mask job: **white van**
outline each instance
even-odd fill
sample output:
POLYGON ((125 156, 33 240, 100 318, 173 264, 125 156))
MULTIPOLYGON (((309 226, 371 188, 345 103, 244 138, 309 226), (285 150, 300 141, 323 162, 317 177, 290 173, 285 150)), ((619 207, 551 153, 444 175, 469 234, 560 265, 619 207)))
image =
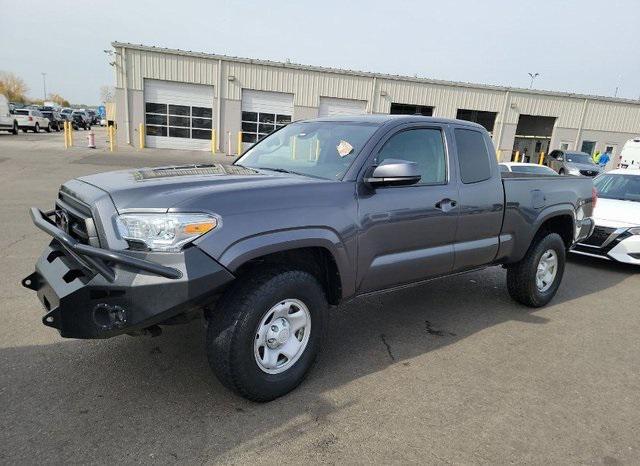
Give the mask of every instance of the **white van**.
POLYGON ((626 142, 621 152, 620 157, 620 161, 619 168, 640 168, 640 137, 638 137, 633 139, 626 142))
POLYGON ((10 112, 8 99, 4 95, 0 94, 0 130, 6 130, 12 133, 12 134, 17 135, 19 126, 16 117, 10 112))

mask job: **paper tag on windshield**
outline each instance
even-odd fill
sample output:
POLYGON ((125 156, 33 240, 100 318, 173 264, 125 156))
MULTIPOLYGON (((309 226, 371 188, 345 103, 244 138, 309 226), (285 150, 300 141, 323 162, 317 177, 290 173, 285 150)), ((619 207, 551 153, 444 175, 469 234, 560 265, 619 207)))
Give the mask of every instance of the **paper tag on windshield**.
POLYGON ((338 153, 341 157, 344 157, 350 154, 353 150, 354 149, 352 145, 346 141, 342 140, 341 140, 337 146, 336 148, 338 153))

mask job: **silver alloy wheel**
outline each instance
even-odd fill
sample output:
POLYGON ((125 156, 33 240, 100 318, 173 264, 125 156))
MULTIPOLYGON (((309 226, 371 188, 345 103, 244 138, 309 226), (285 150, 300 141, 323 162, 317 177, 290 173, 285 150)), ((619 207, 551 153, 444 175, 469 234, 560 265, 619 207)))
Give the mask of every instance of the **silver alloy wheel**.
POLYGON ((261 370, 270 374, 279 374, 293 366, 303 353, 308 343, 311 329, 311 318, 310 313, 306 305, 298 299, 289 298, 279 302, 266 312, 255 331, 254 352, 256 362, 261 370))
POLYGON ((539 291, 546 292, 552 285, 557 274, 558 262, 558 258, 557 254, 554 250, 550 249, 543 253, 538 264, 536 275, 536 285, 539 291))

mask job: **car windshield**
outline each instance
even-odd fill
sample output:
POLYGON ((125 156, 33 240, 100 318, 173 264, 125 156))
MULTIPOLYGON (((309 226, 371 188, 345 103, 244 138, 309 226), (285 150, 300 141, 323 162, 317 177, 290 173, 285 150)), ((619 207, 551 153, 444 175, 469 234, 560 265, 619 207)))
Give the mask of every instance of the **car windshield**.
POLYGON ((638 202, 640 202, 640 175, 608 174, 603 174, 594 179, 594 184, 600 198, 614 199, 638 202))
POLYGON ((245 153, 235 164, 252 168, 288 172, 319 178, 335 180, 341 179, 379 125, 368 122, 308 121, 290 124, 266 137, 245 153))
POLYGON ((594 163, 591 157, 587 154, 577 154, 567 153, 565 159, 568 163, 569 162, 584 164, 594 164, 594 163))
POLYGON ((535 174, 548 175, 557 175, 557 173, 551 169, 545 166, 531 165, 513 165, 511 168, 512 172, 519 173, 535 174))

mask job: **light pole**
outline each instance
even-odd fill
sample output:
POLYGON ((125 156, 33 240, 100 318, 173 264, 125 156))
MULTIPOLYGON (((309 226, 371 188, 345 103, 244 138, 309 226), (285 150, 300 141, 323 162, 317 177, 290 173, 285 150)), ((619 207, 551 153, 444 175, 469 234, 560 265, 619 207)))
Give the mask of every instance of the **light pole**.
POLYGON ((539 76, 539 73, 535 72, 537 73, 528 73, 531 79, 530 83, 530 87, 528 88, 532 89, 532 88, 535 78, 539 76))
POLYGON ((46 98, 46 74, 48 73, 42 72, 43 82, 43 105, 46 98))

